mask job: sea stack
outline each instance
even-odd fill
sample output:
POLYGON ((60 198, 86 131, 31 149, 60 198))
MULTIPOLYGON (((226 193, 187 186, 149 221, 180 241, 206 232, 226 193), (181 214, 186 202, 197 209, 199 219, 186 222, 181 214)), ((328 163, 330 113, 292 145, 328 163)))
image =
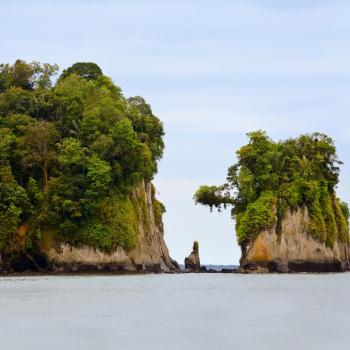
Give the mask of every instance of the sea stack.
POLYGON ((185 268, 187 271, 191 271, 196 272, 200 271, 201 267, 200 266, 199 249, 199 245, 197 241, 196 240, 193 244, 193 248, 191 254, 185 258, 185 268))
POLYGON ((337 197, 336 190, 339 179, 341 160, 339 162, 333 140, 326 135, 317 132, 282 141, 275 142, 267 136, 265 132, 259 130, 248 134, 249 142, 237 151, 237 162, 228 169, 227 182, 220 186, 201 186, 195 194, 194 199, 198 203, 218 208, 232 206, 231 215, 235 219, 237 240, 241 248, 240 272, 337 272, 349 270, 349 219, 350 213, 348 205, 337 197))

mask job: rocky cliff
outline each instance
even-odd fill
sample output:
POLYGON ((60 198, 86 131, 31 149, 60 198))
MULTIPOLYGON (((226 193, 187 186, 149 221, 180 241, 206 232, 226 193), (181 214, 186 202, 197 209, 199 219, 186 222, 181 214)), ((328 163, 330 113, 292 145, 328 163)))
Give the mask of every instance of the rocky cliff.
POLYGON ((241 245, 242 249, 242 255, 240 263, 242 272, 335 272, 348 270, 349 266, 349 243, 340 241, 338 238, 332 246, 327 246, 326 243, 316 239, 309 233, 310 217, 306 206, 293 211, 288 210, 281 222, 277 224, 277 218, 272 228, 260 231, 253 240, 248 241, 241 245))
POLYGON ((130 197, 133 201, 144 203, 144 206, 139 206, 136 208, 137 214, 137 242, 134 248, 128 251, 120 247, 110 252, 106 252, 88 245, 78 244, 73 245, 64 241, 56 235, 54 231, 50 230, 44 232, 40 244, 40 248, 33 252, 29 253, 22 250, 0 257, 0 266, 3 271, 24 271, 28 270, 62 272, 112 271, 117 272, 169 272, 178 270, 178 264, 170 258, 168 250, 164 240, 163 224, 161 218, 161 213, 157 212, 155 205, 154 190, 151 183, 146 182, 142 182, 133 192, 130 197))

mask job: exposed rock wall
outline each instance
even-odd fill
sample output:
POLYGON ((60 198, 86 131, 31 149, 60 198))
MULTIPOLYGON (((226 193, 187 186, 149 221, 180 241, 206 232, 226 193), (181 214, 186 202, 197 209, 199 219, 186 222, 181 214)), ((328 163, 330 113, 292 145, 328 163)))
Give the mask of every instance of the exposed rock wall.
POLYGON ((242 246, 241 271, 251 271, 266 272, 270 271, 285 272, 301 271, 312 272, 324 272, 343 271, 348 269, 349 257, 349 244, 336 241, 333 247, 327 247, 324 243, 317 240, 310 235, 307 230, 310 220, 307 208, 300 208, 295 211, 288 211, 282 221, 280 227, 277 233, 277 223, 271 230, 262 230, 254 240, 242 246))
POLYGON ((127 251, 120 247, 109 254, 98 249, 85 245, 75 246, 56 240, 54 233, 47 232, 45 239, 41 245, 39 256, 44 258, 45 262, 42 266, 36 257, 25 255, 20 258, 16 257, 15 267, 16 265, 18 270, 24 269, 26 265, 32 267, 35 271, 41 268, 58 272, 101 271, 132 272, 165 272, 176 271, 179 269, 177 262, 171 259, 164 239, 163 222, 156 221, 152 191, 152 184, 143 182, 134 190, 132 195, 136 198, 144 197, 146 205, 146 209, 138 207, 140 220, 138 224, 138 242, 134 249, 127 251))

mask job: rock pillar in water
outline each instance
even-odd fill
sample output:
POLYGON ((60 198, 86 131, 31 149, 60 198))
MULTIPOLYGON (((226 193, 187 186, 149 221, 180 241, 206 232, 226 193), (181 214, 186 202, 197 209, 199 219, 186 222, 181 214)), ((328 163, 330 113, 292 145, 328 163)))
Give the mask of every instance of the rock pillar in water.
POLYGON ((199 246, 197 241, 195 241, 193 245, 193 249, 191 253, 188 257, 185 258, 185 268, 186 270, 195 271, 199 271, 200 269, 199 247, 199 246))

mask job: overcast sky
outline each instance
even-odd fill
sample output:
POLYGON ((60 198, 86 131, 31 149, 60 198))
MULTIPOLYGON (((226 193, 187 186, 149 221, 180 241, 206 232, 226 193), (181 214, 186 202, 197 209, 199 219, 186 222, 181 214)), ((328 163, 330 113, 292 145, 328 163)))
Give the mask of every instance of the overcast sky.
POLYGON ((349 1, 278 0, 207 1, 203 0, 169 1, 126 0, 122 1, 73 1, 32 1, 0 0, 1 20, 0 61, 13 63, 16 58, 60 64, 61 70, 77 61, 93 61, 123 89, 125 96, 141 95, 150 103, 155 114, 164 121, 166 133, 166 151, 155 180, 160 197, 167 209, 165 219, 166 240, 172 256, 181 262, 190 251, 194 240, 199 240, 202 263, 238 263, 240 252, 235 239, 234 224, 228 211, 220 214, 211 212, 206 208, 194 205, 192 197, 198 186, 204 184, 221 184, 225 179, 227 167, 235 161, 235 151, 246 142, 245 132, 264 128, 275 140, 318 130, 335 138, 339 156, 344 162, 338 193, 343 200, 350 201, 350 121, 349 117, 350 103, 350 5, 349 1))

